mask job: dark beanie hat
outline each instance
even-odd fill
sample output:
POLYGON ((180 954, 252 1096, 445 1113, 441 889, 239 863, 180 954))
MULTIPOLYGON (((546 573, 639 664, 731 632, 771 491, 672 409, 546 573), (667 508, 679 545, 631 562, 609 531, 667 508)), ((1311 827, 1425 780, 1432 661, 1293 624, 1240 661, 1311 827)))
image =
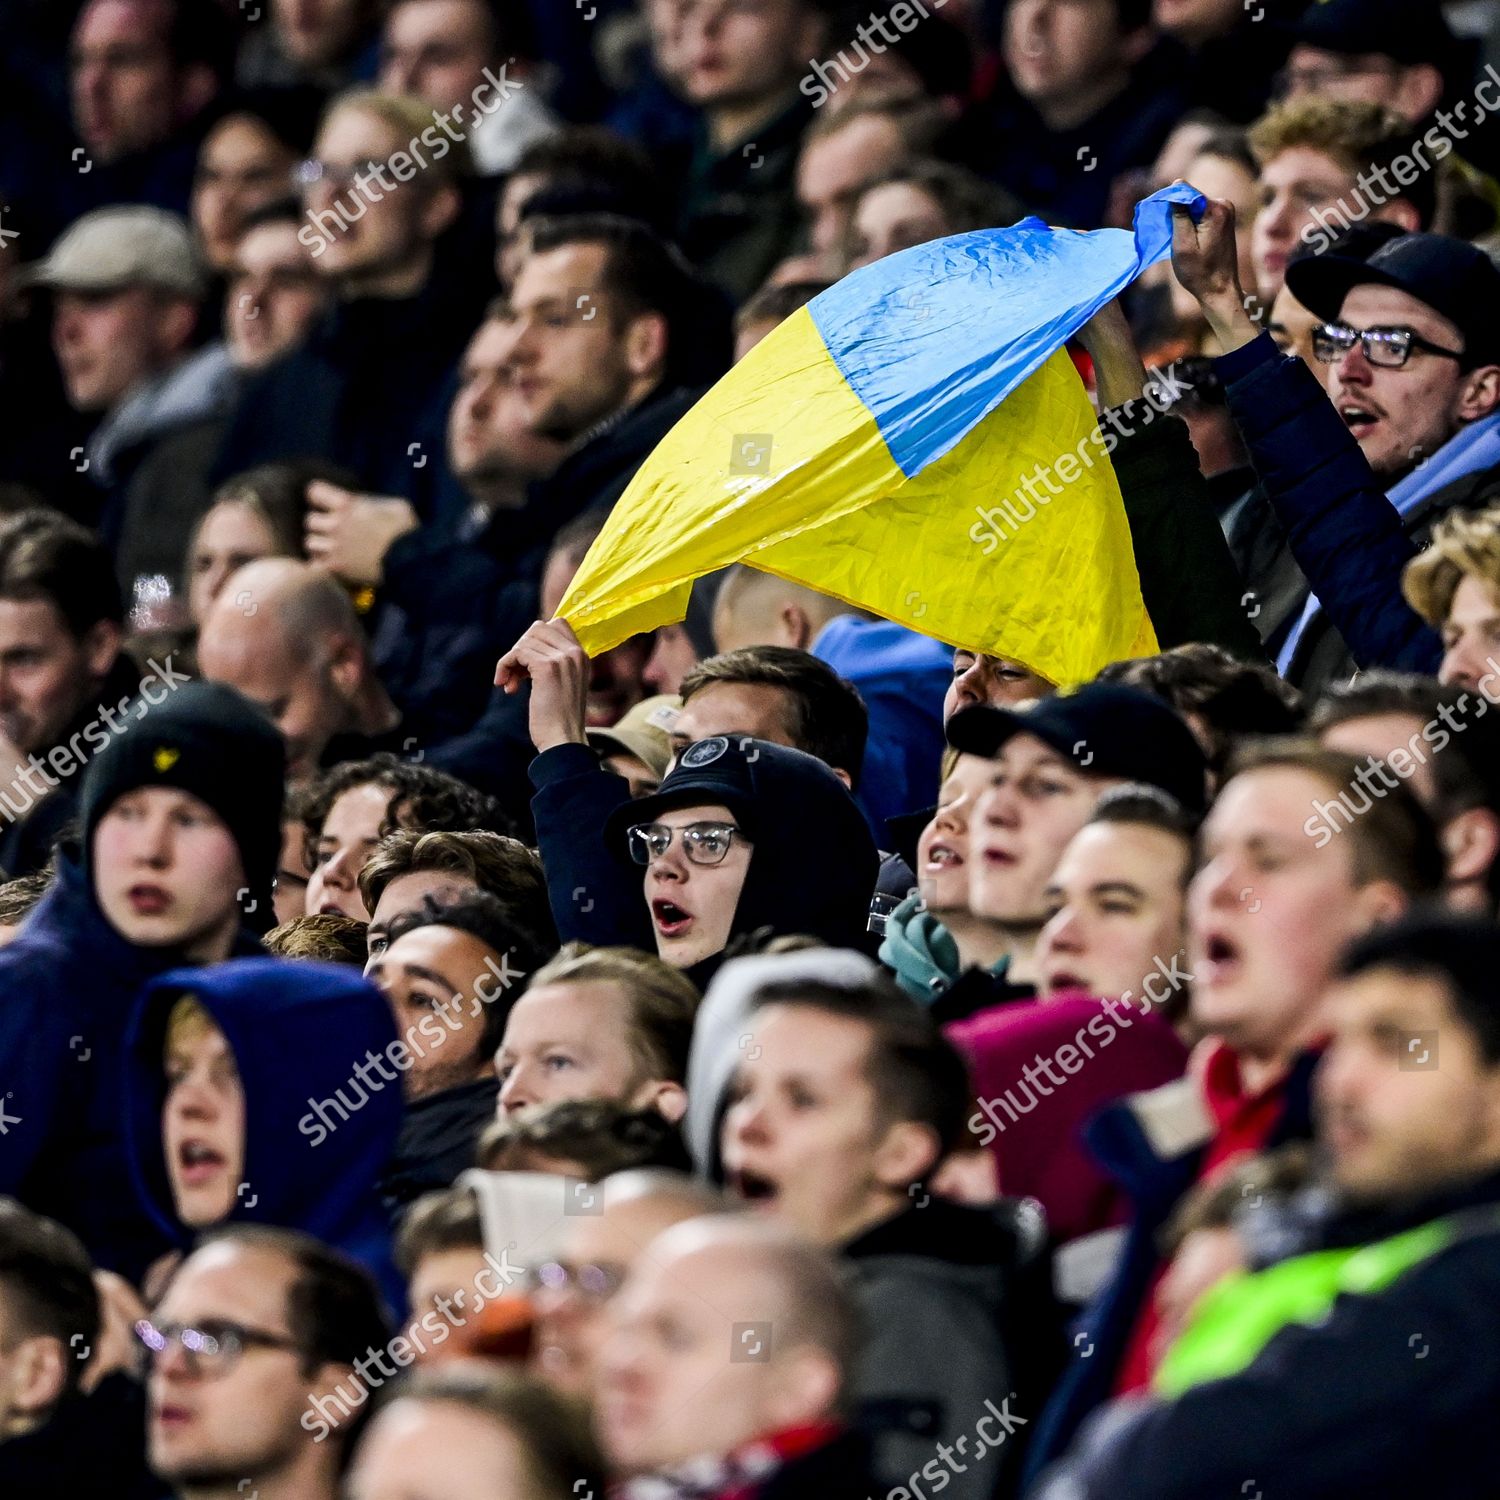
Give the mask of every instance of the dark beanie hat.
POLYGON ((123 795, 145 786, 167 786, 192 794, 211 807, 228 828, 238 847, 248 888, 263 905, 268 903, 280 851, 286 753, 281 735, 268 717, 234 689, 219 683, 195 681, 178 688, 160 704, 147 707, 90 764, 83 781, 80 810, 85 868, 91 868, 93 836, 101 818, 123 795))

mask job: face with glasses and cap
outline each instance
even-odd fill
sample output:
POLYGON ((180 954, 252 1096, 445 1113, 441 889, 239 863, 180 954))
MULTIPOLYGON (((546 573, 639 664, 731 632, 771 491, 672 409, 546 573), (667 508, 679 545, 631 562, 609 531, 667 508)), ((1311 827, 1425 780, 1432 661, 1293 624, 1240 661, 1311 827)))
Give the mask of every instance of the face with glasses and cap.
POLYGON ((653 822, 630 829, 629 844, 633 860, 645 866, 644 893, 651 915, 659 957, 676 967, 687 968, 723 950, 728 942, 753 851, 750 842, 727 807, 720 804, 672 809, 653 822))
POLYGON ((1438 449, 1465 426, 1490 414, 1500 403, 1500 368, 1490 364, 1471 369, 1461 331, 1447 318, 1411 294, 1390 286, 1364 284, 1354 286, 1343 300, 1338 322, 1314 334, 1314 352, 1327 368, 1329 396, 1377 475, 1389 481, 1400 477, 1438 449))
POLYGON ((298 1276, 292 1260, 267 1246, 219 1240, 194 1253, 181 1266, 149 1320, 136 1326, 147 1378, 149 1462, 155 1474, 184 1493, 232 1488, 244 1478, 278 1486, 278 1493, 333 1497, 340 1445, 318 1442, 301 1421, 311 1396, 349 1374, 346 1366, 310 1365, 291 1324, 287 1296, 298 1276))

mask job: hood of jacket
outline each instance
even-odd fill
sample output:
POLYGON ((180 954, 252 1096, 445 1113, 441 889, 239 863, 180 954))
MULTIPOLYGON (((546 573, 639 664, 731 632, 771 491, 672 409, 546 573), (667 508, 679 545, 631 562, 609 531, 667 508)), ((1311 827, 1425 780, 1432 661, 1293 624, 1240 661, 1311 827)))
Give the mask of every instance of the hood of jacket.
POLYGON ((712 736, 687 748, 654 795, 618 807, 606 824, 606 840, 618 859, 639 873, 628 852, 628 829, 655 820, 668 809, 717 804, 727 806, 751 840, 752 852, 730 929, 729 941, 767 929, 778 935, 812 935, 829 947, 858 948, 864 945, 871 897, 880 862, 865 821, 846 786, 822 761, 801 751, 744 736, 712 736))
POLYGON ((105 418, 89 441, 90 456, 102 481, 111 482, 115 463, 125 451, 193 423, 225 417, 233 405, 238 379, 226 345, 221 340, 195 351, 175 367, 141 387, 105 418))
POLYGON ((244 1095, 245 1129, 242 1186, 227 1221, 297 1228, 350 1254, 390 1284, 389 1230, 378 1187, 394 1152, 403 1116, 401 1074, 388 1063, 377 1071, 373 1061, 398 1039, 389 1005, 376 988, 348 966, 267 957, 167 972, 146 986, 137 1004, 126 1043, 124 1124, 127 1152, 138 1192, 156 1222, 184 1249, 195 1235, 177 1216, 170 1189, 162 1135, 162 1109, 165 1097, 164 1044, 170 1011, 181 996, 193 995, 220 1028, 233 1051, 244 1095))
POLYGON ((956 942, 938 918, 927 910, 921 896, 914 893, 901 902, 888 917, 884 938, 879 948, 879 958, 892 972, 903 990, 921 1003, 930 1003, 950 987, 960 971, 960 960, 956 942))

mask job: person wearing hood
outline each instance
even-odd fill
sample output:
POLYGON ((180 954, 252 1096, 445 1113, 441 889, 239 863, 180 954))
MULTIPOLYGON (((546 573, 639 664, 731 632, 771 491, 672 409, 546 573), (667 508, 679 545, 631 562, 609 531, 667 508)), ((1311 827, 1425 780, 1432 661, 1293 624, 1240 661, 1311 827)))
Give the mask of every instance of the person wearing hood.
MULTIPOLYGON (((593 664, 565 618, 535 621, 497 666, 496 681, 507 694, 530 684, 524 710, 536 755, 528 772, 536 791, 530 808, 547 875, 549 897, 561 938, 603 946, 650 947, 652 929, 626 868, 611 868, 605 854, 608 817, 632 801, 629 781, 605 766, 588 740, 587 699, 593 664)), ((781 646, 755 646, 710 656, 687 671, 678 682, 682 703, 668 733, 674 757, 695 741, 715 736, 751 737, 790 746, 821 759, 857 795, 868 738, 868 714, 857 689, 804 650, 781 646)))
POLYGON ((136 1281, 165 1244, 131 1190, 120 1131, 120 1068, 131 1001, 146 981, 170 969, 261 951, 242 919, 269 919, 271 886, 279 850, 285 752, 275 728, 243 698, 224 686, 190 682, 111 740, 86 771, 81 794, 82 847, 60 850, 54 884, 0 956, 0 1057, 5 1057, 4 1132, 0 1137, 0 1189, 75 1230, 98 1265, 136 1281))
POLYGON ((399 1047, 390 1007, 373 985, 343 965, 266 958, 169 971, 148 984, 134 1009, 125 1058, 123 1131, 130 1170, 139 1198, 163 1237, 175 1250, 188 1251, 201 1231, 230 1222, 298 1229, 349 1255, 370 1271, 395 1310, 405 1301, 391 1253, 389 1221, 381 1201, 380 1180, 394 1152, 402 1118, 399 1047))
POLYGON ((687 746, 655 795, 626 803, 608 818, 605 838, 616 856, 644 867, 643 898, 649 910, 659 956, 704 987, 731 940, 767 929, 778 935, 808 934, 836 948, 860 945, 879 860, 866 824, 847 786, 823 762, 803 752, 749 737, 712 736, 687 746))
POLYGON ((1013 1493, 1022 1447, 1061 1349, 1050 1292, 1051 1270, 1042 1215, 1014 1199, 981 1208, 962 1205, 929 1190, 940 1164, 965 1142, 970 1083, 962 1058, 927 1011, 879 974, 860 983, 797 978, 763 984, 751 997, 752 1011, 735 1049, 738 1063, 720 1136, 727 1184, 739 1198, 839 1256, 868 1334, 850 1381, 862 1422, 874 1435, 877 1469, 888 1476, 919 1474, 937 1489, 934 1453, 970 1453, 952 1463, 947 1485, 956 1500, 988 1500, 1013 1493))

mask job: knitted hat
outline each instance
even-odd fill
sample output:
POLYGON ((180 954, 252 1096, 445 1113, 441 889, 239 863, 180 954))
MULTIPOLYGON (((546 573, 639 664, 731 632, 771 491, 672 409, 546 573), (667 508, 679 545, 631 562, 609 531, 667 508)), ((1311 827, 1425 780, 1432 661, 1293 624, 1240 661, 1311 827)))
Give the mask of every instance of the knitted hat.
POLYGON ((198 681, 176 688, 160 705, 145 706, 90 764, 83 781, 80 811, 85 869, 91 869, 94 835, 101 817, 125 794, 145 786, 165 786, 188 792, 205 802, 227 826, 239 850, 246 882, 253 895, 268 902, 280 850, 286 752, 280 734, 265 714, 236 691, 222 684, 198 681))

